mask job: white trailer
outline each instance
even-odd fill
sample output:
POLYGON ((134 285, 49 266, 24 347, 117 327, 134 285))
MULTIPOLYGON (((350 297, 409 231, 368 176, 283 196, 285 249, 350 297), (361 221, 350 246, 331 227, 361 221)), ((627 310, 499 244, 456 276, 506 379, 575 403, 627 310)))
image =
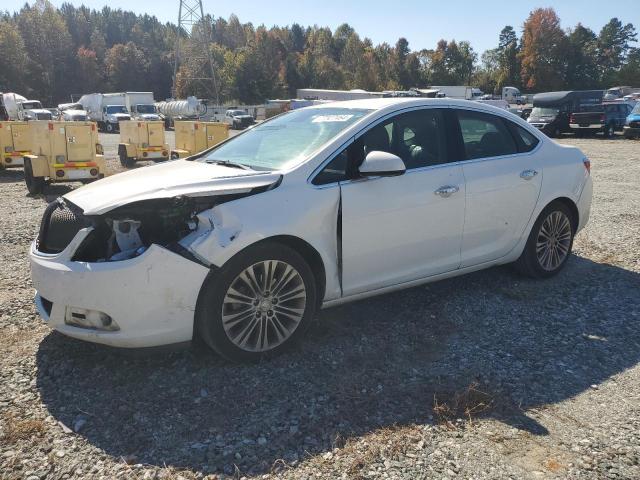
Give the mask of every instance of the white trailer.
POLYGON ((472 100, 478 100, 485 93, 478 88, 467 86, 431 86, 430 89, 435 89, 439 91, 436 96, 440 98, 448 98, 472 100))
POLYGON ((84 108, 87 112, 90 120, 97 122, 99 130, 113 133, 119 130, 119 122, 132 119, 126 105, 126 93, 110 93, 106 94, 96 93, 83 95, 78 101, 84 108))
POLYGON ((52 115, 50 111, 43 108, 41 102, 37 100, 29 100, 21 95, 14 93, 4 93, 2 96, 2 103, 6 110, 9 120, 21 121, 36 120, 52 120, 52 115))

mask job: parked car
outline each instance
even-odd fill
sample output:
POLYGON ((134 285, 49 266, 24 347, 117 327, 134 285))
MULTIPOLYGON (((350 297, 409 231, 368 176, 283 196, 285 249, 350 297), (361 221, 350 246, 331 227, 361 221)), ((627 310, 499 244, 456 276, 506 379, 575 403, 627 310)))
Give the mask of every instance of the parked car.
POLYGON ((622 131, 626 121, 627 116, 631 113, 632 106, 627 103, 617 102, 599 104, 586 107, 581 112, 571 113, 569 122, 572 132, 578 134, 590 134, 603 133, 605 138, 612 138, 616 131, 622 131))
POLYGON ((600 105, 602 102, 603 94, 603 90, 595 90, 591 91, 566 91, 542 93, 534 95, 533 100, 533 108, 529 117, 528 122, 545 133, 546 135, 557 138, 563 133, 567 133, 571 131, 569 123, 570 114, 582 111, 592 105, 600 105))
POLYGON ((255 123, 254 118, 245 111, 243 110, 234 109, 232 110, 227 110, 224 119, 225 123, 229 124, 232 129, 243 129, 255 123))
POLYGON ((638 102, 627 118, 624 128, 624 134, 625 138, 629 139, 640 138, 640 104, 638 102))
POLYGON ((189 341, 196 335, 227 359, 252 361, 278 353, 301 337, 318 309, 498 265, 514 263, 523 274, 538 278, 552 277, 567 265, 575 235, 588 222, 592 192, 589 160, 575 147, 561 146, 506 110, 456 99, 389 99, 339 102, 295 110, 269 120, 198 155, 112 176, 65 194, 46 208, 38 237, 31 247, 30 258, 37 310, 48 325, 71 337, 121 347, 148 347, 189 341))

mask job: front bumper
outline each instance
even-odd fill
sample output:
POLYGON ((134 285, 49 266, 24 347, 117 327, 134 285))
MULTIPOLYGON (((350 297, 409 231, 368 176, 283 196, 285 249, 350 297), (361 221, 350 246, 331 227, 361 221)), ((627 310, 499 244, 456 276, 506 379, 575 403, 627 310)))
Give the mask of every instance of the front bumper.
POLYGON ((159 346, 192 341, 195 309, 200 289, 210 269, 157 245, 152 245, 140 256, 129 260, 114 262, 92 263, 71 261, 71 257, 91 228, 81 229, 65 250, 59 254, 51 255, 38 252, 34 242, 31 247, 30 256, 32 279, 36 292, 36 306, 43 320, 52 328, 70 337, 117 347, 135 348, 159 346), (72 307, 98 311, 108 314, 120 328, 116 331, 96 330, 67 325, 65 319, 67 307, 72 307))

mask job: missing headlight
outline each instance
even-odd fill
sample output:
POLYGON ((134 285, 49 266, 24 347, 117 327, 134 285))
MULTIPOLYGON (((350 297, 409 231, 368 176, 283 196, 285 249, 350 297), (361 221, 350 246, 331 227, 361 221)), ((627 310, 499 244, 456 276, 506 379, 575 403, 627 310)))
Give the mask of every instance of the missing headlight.
POLYGON ((167 247, 174 244, 197 228, 198 224, 197 214, 218 204, 237 198, 241 195, 228 195, 220 197, 189 197, 183 196, 167 199, 156 199, 137 202, 113 210, 102 216, 92 218, 94 229, 76 251, 73 260, 90 262, 121 261, 141 255, 152 243, 167 247))

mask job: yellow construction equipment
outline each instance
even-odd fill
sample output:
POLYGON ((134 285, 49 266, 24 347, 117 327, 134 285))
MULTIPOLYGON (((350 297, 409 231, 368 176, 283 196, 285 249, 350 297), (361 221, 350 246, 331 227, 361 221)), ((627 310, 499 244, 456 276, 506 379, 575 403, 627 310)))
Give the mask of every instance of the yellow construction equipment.
POLYGON ((31 153, 24 156, 24 164, 25 180, 29 193, 37 194, 42 192, 47 183, 77 181, 85 183, 104 177, 105 168, 104 163, 103 149, 99 142, 96 124, 92 122, 32 121, 28 123, 28 134, 30 139, 31 153))
POLYGON ((23 160, 25 156, 31 153, 31 149, 29 141, 28 122, 12 121, 2 121, 0 124, 0 169, 12 167, 19 167, 23 166, 23 160))
POLYGON ((119 122, 120 134, 120 143, 118 149, 121 164, 126 167, 131 167, 139 160, 145 160, 164 161, 169 159, 169 146, 165 142, 164 121, 142 121, 132 120, 119 122))
POLYGON ((175 159, 187 157, 205 150, 221 142, 229 137, 229 125, 224 123, 216 122, 186 121, 175 121, 175 142, 176 148, 171 151, 171 158, 175 159))

